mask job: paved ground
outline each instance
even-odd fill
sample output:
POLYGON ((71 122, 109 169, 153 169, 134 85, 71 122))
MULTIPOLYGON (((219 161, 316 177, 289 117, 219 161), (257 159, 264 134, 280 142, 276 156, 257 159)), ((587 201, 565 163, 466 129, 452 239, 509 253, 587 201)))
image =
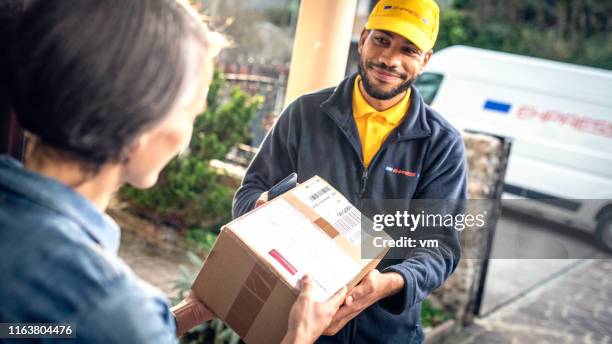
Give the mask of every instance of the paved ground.
POLYGON ((586 258, 592 258, 602 253, 595 243, 592 234, 572 228, 522 214, 505 209, 502 217, 497 224, 492 256, 501 259, 493 259, 489 261, 489 265, 481 314, 485 315, 522 295, 526 292, 570 268, 586 258))
POLYGON ((474 325, 467 327, 463 331, 448 338, 444 343, 462 344, 477 343, 612 343, 612 256, 606 258, 583 260, 578 262, 564 273, 533 289, 515 301, 476 321, 474 325))
POLYGON ((194 269, 189 263, 186 255, 179 252, 173 252, 156 247, 149 244, 142 239, 128 231, 123 231, 121 244, 119 254, 127 263, 140 277, 159 288, 168 296, 172 298, 177 294, 176 284, 181 275, 180 265, 194 269))
POLYGON ((591 234, 511 211, 504 211, 504 215, 498 224, 493 250, 493 255, 503 259, 494 259, 490 261, 481 313, 483 317, 476 319, 475 324, 448 338, 445 343, 593 343, 612 343, 612 256, 605 254, 595 245, 591 234))

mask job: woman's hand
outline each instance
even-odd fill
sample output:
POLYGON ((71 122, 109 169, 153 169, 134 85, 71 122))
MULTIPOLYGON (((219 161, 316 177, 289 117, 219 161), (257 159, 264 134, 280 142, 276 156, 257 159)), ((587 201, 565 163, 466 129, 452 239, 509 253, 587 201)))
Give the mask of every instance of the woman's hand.
POLYGON ((325 302, 318 302, 313 299, 312 292, 312 282, 308 276, 304 276, 300 282, 301 286, 301 292, 291 310, 289 318, 288 331, 282 343, 284 344, 313 343, 323 332, 329 325, 338 308, 342 305, 346 296, 347 290, 345 286, 325 302))
POLYGON ((203 303, 198 299, 191 290, 185 299, 171 309, 177 319, 177 336, 181 336, 188 331, 199 324, 214 318, 214 313, 203 303))

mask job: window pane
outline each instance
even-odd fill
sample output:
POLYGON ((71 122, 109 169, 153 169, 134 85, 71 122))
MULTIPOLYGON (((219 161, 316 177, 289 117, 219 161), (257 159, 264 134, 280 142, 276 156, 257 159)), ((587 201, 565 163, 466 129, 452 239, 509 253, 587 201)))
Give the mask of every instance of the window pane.
POLYGON ((430 106, 436 95, 440 85, 443 79, 443 76, 439 74, 425 72, 418 78, 415 84, 419 90, 425 102, 430 106))

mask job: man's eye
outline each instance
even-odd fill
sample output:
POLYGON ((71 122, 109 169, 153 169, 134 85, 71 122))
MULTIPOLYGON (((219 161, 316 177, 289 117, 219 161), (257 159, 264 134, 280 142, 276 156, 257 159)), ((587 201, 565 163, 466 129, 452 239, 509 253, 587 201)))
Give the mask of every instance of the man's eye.
POLYGON ((377 43, 381 44, 385 44, 387 43, 386 39, 380 37, 376 37, 375 40, 377 43))
POLYGON ((412 55, 419 54, 419 51, 413 48, 404 48, 403 51, 404 54, 408 55, 412 55))

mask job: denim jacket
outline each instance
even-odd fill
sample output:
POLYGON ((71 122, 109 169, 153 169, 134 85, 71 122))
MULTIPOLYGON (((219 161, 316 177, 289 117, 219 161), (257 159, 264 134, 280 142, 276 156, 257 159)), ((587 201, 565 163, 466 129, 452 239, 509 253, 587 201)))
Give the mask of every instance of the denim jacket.
MULTIPOLYGON (((120 229, 108 216, 98 211, 93 204, 72 189, 58 182, 27 170, 18 162, 6 156, 0 156, 0 277, 0 323, 69 323, 73 325, 76 339, 66 339, 71 343, 177 343, 175 319, 163 294, 137 277, 117 255, 120 239, 120 229)), ((49 339, 53 344, 61 341, 49 339)))

